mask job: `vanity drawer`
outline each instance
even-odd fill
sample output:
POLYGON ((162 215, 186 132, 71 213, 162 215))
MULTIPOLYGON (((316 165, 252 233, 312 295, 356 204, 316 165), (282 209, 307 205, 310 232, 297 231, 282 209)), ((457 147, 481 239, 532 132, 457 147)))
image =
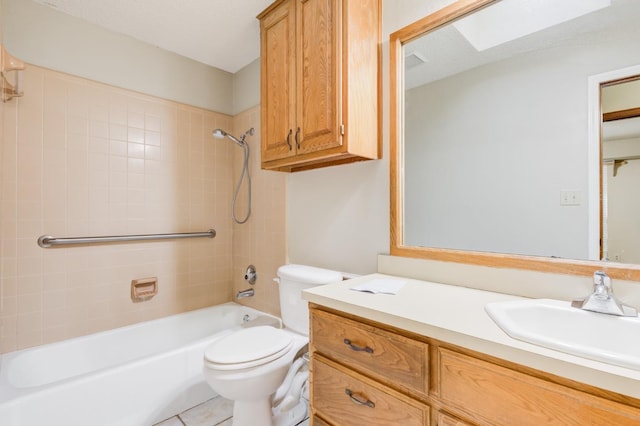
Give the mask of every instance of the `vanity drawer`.
POLYGON ((436 412, 436 426, 472 426, 470 424, 450 416, 445 413, 441 412, 436 412))
POLYGON ((607 426, 640 425, 640 410, 557 384, 446 349, 440 348, 438 360, 440 377, 439 388, 440 399, 448 406, 457 408, 481 424, 496 426, 576 425, 607 426))
POLYGON ((416 392, 426 396, 428 392, 428 376, 429 348, 427 344, 409 338, 323 311, 312 309, 310 333, 312 349, 365 374, 395 387, 416 392))
POLYGON ((429 425, 429 407, 413 400, 393 390, 355 373, 336 363, 314 356, 312 363, 312 405, 318 414, 333 424, 343 426, 387 426, 392 425, 415 426, 429 425))

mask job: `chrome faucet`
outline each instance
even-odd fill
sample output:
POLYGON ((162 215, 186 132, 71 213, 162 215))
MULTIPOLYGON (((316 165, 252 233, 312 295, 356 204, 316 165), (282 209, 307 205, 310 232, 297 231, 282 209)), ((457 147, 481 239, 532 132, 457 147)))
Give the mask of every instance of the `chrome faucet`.
POLYGON ((240 291, 237 293, 236 298, 239 299, 243 298, 250 297, 254 296, 255 292, 255 290, 251 288, 246 290, 240 291))
POLYGON ((594 285, 592 293, 584 298, 572 300, 572 306, 578 308, 595 312, 621 316, 637 316, 638 314, 635 308, 622 304, 620 300, 614 295, 610 277, 603 271, 596 271, 593 276, 594 285))

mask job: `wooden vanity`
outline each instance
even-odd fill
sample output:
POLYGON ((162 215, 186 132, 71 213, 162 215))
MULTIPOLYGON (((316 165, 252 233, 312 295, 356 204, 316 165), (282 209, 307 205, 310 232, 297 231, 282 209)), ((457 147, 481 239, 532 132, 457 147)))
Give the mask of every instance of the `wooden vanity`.
POLYGON ((371 294, 350 290, 352 286, 378 278, 397 278, 379 274, 373 274, 348 281, 313 288, 304 292, 303 297, 310 302, 311 410, 313 425, 396 425, 481 426, 596 425, 640 425, 640 372, 593 361, 518 341, 507 336, 486 314, 483 307, 490 302, 523 299, 517 296, 405 278, 406 283, 397 295, 371 294))
POLYGON ((441 426, 484 425, 524 426, 555 425, 640 425, 640 400, 579 383, 470 350, 341 312, 311 304, 311 398, 313 425, 436 425, 441 426))

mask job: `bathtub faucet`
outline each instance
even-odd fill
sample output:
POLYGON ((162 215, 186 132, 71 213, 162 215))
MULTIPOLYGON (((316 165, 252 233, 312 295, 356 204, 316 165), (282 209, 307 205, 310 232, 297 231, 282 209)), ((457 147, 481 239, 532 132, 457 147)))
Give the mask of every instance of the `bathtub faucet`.
POLYGON ((254 289, 246 289, 248 290, 239 291, 236 296, 237 300, 238 299, 255 296, 254 295, 255 291, 254 289))

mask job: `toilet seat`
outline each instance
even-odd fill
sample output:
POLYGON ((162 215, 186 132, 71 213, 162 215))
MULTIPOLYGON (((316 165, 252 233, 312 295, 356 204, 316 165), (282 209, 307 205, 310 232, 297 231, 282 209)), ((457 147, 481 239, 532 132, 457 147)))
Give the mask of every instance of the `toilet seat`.
POLYGON ((259 366, 265 364, 281 357, 288 352, 293 344, 293 339, 288 333, 270 326, 258 326, 237 331, 221 338, 208 347, 204 355, 205 362, 209 368, 220 370, 235 370, 259 366))

